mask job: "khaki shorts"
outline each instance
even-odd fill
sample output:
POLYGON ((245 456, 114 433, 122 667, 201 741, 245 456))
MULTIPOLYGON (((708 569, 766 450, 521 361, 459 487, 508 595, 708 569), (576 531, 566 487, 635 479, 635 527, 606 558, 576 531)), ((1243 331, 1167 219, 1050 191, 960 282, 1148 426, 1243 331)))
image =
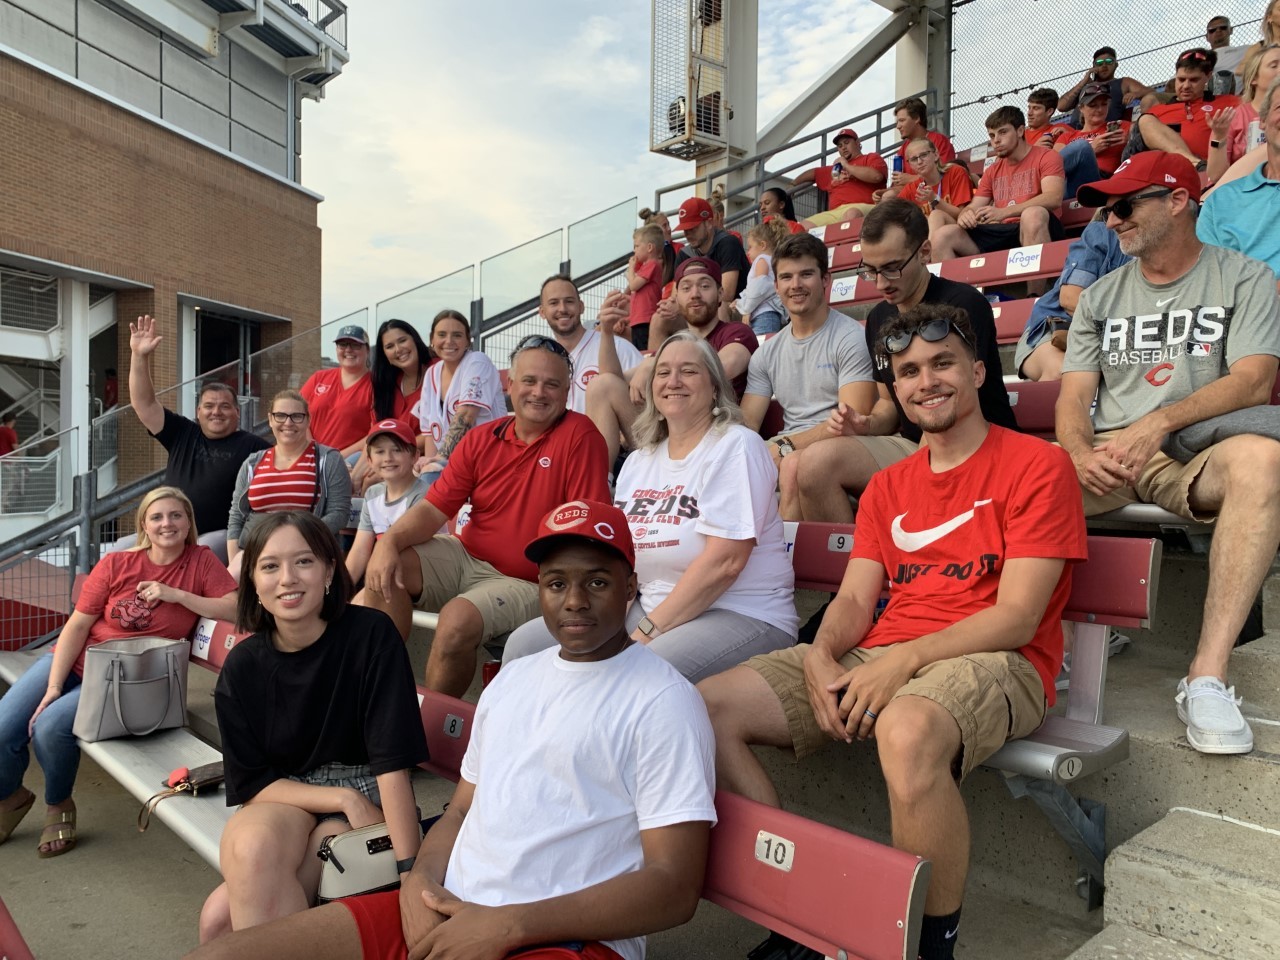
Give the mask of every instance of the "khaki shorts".
POLYGON ((875 461, 878 468, 882 470, 904 459, 917 451, 920 445, 903 437, 895 435, 886 436, 862 436, 856 438, 875 461))
POLYGON ((472 557, 457 538, 447 535, 436 535, 433 539, 413 547, 420 560, 423 587, 421 595, 413 601, 417 609, 437 612, 451 600, 460 597, 470 602, 481 614, 484 624, 484 641, 508 632, 541 615, 537 584, 506 576, 490 564, 472 557))
MULTIPOLYGON (((894 697, 919 696, 936 702, 952 716, 961 732, 962 750, 953 768, 953 776, 960 781, 1006 742, 1030 734, 1043 722, 1046 706, 1044 686, 1034 666, 1018 653, 1007 651, 995 653, 979 653, 928 664, 895 693, 894 697)), ((835 741, 819 728, 806 689, 803 662, 812 645, 799 644, 784 650, 751 658, 746 665, 757 671, 780 700, 787 722, 796 761, 835 741)), ((855 649, 839 659, 846 670, 881 656, 890 646, 855 649)))
POLYGON ((856 210, 864 214, 868 213, 874 208, 876 204, 862 203, 849 203, 824 212, 814 214, 806 218, 808 222, 815 226, 822 226, 836 224, 842 222, 850 211, 856 210))
MULTIPOLYGON (((1197 514, 1189 505, 1189 489, 1211 458, 1215 447, 1211 446, 1196 455, 1190 462, 1183 464, 1158 451, 1148 463, 1135 486, 1123 486, 1102 497, 1091 493, 1082 487, 1084 514, 1091 516, 1117 509, 1132 503, 1153 503, 1185 519, 1208 523, 1216 519, 1214 514, 1197 514)), ((1099 433, 1095 436, 1094 445, 1103 443, 1118 434, 1118 430, 1099 433)))

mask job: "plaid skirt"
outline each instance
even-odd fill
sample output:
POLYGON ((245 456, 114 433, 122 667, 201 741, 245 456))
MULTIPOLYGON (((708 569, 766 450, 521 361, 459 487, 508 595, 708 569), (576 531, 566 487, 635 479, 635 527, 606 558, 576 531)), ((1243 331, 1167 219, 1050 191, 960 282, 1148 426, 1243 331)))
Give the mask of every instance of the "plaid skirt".
MULTIPOLYGON (((319 786, 348 788, 356 790, 381 809, 381 801, 376 779, 367 764, 351 765, 335 763, 321 765, 299 776, 290 776, 289 780, 319 786)), ((332 820, 341 820, 346 822, 347 818, 342 813, 332 812, 317 815, 319 821, 332 820)))

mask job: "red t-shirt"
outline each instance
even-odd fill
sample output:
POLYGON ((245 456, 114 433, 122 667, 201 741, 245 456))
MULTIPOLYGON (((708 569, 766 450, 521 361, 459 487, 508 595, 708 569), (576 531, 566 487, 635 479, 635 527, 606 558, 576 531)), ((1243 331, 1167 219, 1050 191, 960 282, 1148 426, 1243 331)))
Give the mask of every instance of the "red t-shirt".
MULTIPOLYGON (((1120 162, 1132 125, 1130 121, 1120 120, 1119 124, 1124 136, 1118 143, 1096 155, 1099 171, 1109 177, 1114 173, 1120 162)), ((1092 141, 1107 132, 1105 125, 1093 131, 1073 130, 1065 136, 1059 139, 1058 143, 1065 144, 1081 139, 1092 141)))
POLYGON ((336 367, 315 372, 306 382, 300 392, 309 405, 311 433, 315 440, 340 451, 366 437, 375 421, 372 410, 373 404, 372 380, 368 372, 350 387, 343 388, 341 368, 336 367))
POLYGON ((929 193, 927 199, 922 199, 918 190, 922 179, 918 176, 912 176, 898 193, 901 198, 912 200, 927 213, 931 210, 933 203, 939 200, 958 207, 964 207, 972 200, 974 188, 966 168, 953 165, 945 169, 941 180, 929 193))
MULTIPOLYGON (((851 556, 881 563, 890 582, 888 606, 859 645, 873 647, 913 640, 951 625, 995 604, 1002 569, 1008 560, 1023 558, 1063 558, 1070 562, 1087 559, 1086 532, 1075 469, 1065 451, 1042 440, 992 425, 980 448, 963 464, 941 473, 932 472, 927 448, 874 474, 861 500, 851 556)), ((1019 650, 1038 670, 1050 706, 1055 700, 1055 680, 1062 661, 1063 635, 1060 621, 1070 591, 1071 565, 1067 563, 1032 639, 1019 650)))
POLYGON ((662 279, 663 265, 660 260, 650 260, 636 265, 635 274, 644 278, 646 283, 631 294, 629 317, 629 327, 645 326, 649 324, 662 296, 662 279))
POLYGON ((994 207, 1000 208, 1024 202, 1042 193, 1042 182, 1045 177, 1065 178, 1064 164, 1055 151, 1032 145, 1021 161, 1016 163, 1007 158, 1001 158, 985 170, 974 195, 992 199, 994 207))
POLYGON ((589 418, 568 410, 557 424, 528 445, 515 436, 514 417, 508 416, 469 431, 455 448, 444 471, 432 485, 425 498, 450 518, 470 499, 471 517, 459 536, 470 555, 493 565, 506 576, 536 582, 537 567, 524 556, 524 546, 536 536, 541 519, 553 508, 570 501, 582 499, 611 502, 607 481, 609 467, 604 439, 589 418))
MULTIPOLYGON (((937 131, 926 131, 926 136, 934 145, 938 153, 940 166, 956 160, 956 151, 950 139, 945 135, 937 131)), ((908 167, 905 160, 906 152, 910 141, 904 141, 900 144, 898 155, 904 159, 904 170, 908 167)))
MULTIPOLYGON (((791 234, 795 234, 807 232, 807 230, 800 222, 788 220, 781 218, 783 222, 787 224, 791 234)), ((768 223, 776 218, 771 215, 765 217, 763 222, 768 223)))
POLYGON ((1149 115, 1155 117, 1178 133, 1191 151, 1201 158, 1207 158, 1211 133, 1208 120, 1213 114, 1227 107, 1239 107, 1240 99, 1233 95, 1215 95, 1212 100, 1201 99, 1185 102, 1175 102, 1154 107, 1148 111, 1149 115))
POLYGON ((1024 138, 1029 145, 1038 145, 1043 136, 1047 133, 1055 133, 1054 143, 1060 142, 1069 142, 1071 135, 1077 132, 1074 128, 1064 124, 1050 124, 1033 130, 1030 126, 1025 129, 1024 138))
MULTIPOLYGON (((407 395, 403 394, 400 386, 403 379, 403 371, 397 376, 397 388, 393 396, 393 417, 409 424, 415 434, 423 433, 416 411, 420 398, 423 384, 426 379, 428 367, 422 369, 417 388, 407 395)), ((377 415, 371 415, 374 423, 378 421, 377 415)))
MULTIPOLYGON (((91 570, 75 606, 76 611, 95 617, 84 648, 115 639, 155 636, 181 640, 189 636, 198 618, 197 614, 176 603, 159 603, 153 608, 138 598, 136 590, 140 582, 154 580, 202 597, 223 597, 238 587, 226 568, 207 547, 190 544, 176 561, 162 567, 152 563, 146 550, 126 550, 107 554, 91 570)), ((85 653, 83 649, 72 668, 75 673, 83 677, 85 653)))
POLYGON ((15 428, 4 426, 0 426, 0 456, 10 453, 18 447, 18 436, 15 428))
MULTIPOLYGON (((752 354, 758 349, 759 343, 755 334, 746 323, 727 323, 720 320, 706 337, 707 342, 718 352, 727 345, 733 343, 741 343, 752 354)), ((747 373, 745 369, 742 374, 731 381, 737 401, 741 401, 747 383, 747 373)))
POLYGON ((851 176, 839 183, 832 183, 832 167, 821 167, 816 169, 815 182, 819 188, 828 194, 828 208, 834 210, 841 206, 853 203, 874 203, 873 196, 875 191, 884 187, 888 177, 887 165, 880 155, 872 153, 859 156, 847 164, 842 158, 839 162, 843 166, 870 168, 877 172, 879 179, 874 182, 868 182, 851 176))
POLYGON ((255 468, 246 492, 249 506, 254 513, 266 513, 287 510, 312 511, 319 494, 316 447, 313 442, 288 469, 277 468, 274 462, 275 447, 269 448, 255 468))

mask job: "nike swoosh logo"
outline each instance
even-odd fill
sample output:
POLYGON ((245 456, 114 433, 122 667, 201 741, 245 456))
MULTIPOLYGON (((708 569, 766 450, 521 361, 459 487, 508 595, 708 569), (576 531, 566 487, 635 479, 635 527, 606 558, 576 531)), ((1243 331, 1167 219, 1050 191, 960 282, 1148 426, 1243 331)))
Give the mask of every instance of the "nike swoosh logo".
POLYGON ((974 508, 932 528, 911 532, 905 531, 901 524, 907 513, 895 517, 891 527, 892 538, 895 545, 902 551, 911 553, 919 551, 962 526, 974 517, 977 508, 992 503, 991 499, 974 501, 974 508))
POLYGON ((949 932, 944 934, 944 939, 950 940, 954 938, 958 932, 958 927, 949 932))
POLYGON ((1156 300, 1156 308, 1162 307, 1178 299, 1178 296, 1174 296, 1163 300, 1156 300))

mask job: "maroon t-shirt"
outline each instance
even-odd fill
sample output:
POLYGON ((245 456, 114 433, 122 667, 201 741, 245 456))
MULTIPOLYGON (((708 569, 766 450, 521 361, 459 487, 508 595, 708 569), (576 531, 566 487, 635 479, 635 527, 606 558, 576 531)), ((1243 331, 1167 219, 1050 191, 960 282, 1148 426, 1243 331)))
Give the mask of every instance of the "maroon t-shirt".
MULTIPOLYGON (((752 355, 757 349, 759 344, 756 335, 746 323, 727 323, 720 320, 706 337, 707 342, 718 352, 725 346, 732 343, 741 343, 752 355)), ((732 380, 732 385, 737 401, 741 401, 747 382, 747 373, 745 369, 742 374, 732 380)))

